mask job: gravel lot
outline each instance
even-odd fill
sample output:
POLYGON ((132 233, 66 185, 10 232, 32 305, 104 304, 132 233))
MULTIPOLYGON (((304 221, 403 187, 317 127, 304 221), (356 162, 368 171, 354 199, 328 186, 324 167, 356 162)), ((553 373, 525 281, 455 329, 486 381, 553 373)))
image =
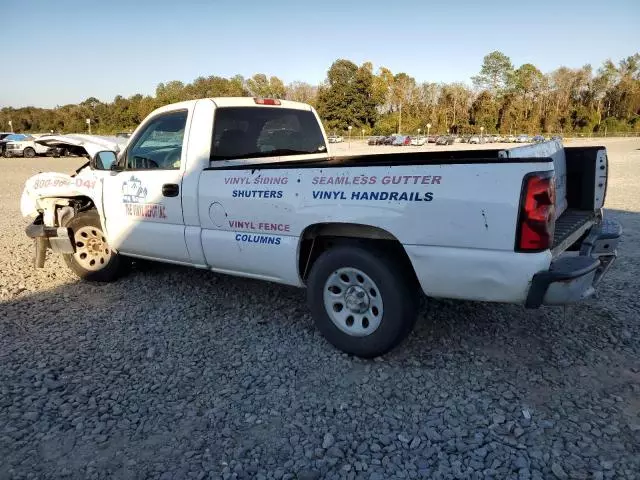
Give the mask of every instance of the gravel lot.
MULTIPOLYGON (((301 290, 178 267, 143 265, 114 285, 79 284, 58 257, 52 257, 42 271, 31 267, 32 245, 26 238, 18 203, 24 180, 39 170, 69 171, 81 162, 77 159, 0 159, 0 273, 0 478, 196 478, 317 479, 466 478, 561 479, 640 478, 640 140, 608 140, 612 173, 607 200, 608 213, 622 222, 625 232, 619 259, 594 300, 573 307, 527 311, 518 306, 427 300, 413 336, 391 354, 372 362, 341 355, 320 337, 312 325, 301 290)), ((351 152, 367 149, 354 145, 351 152)))

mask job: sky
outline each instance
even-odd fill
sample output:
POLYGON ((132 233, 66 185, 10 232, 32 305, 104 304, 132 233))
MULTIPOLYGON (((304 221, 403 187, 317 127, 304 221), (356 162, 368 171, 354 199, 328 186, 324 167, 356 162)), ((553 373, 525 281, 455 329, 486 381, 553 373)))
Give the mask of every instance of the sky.
POLYGON ((4 53, 0 73, 0 108, 28 106, 49 107, 79 102, 91 96, 110 102, 116 95, 153 94, 158 83, 174 80, 189 82, 199 76, 250 76, 258 72, 278 76, 286 82, 297 80, 317 84, 323 81, 332 62, 343 57, 359 64, 370 60, 376 69, 383 65, 395 73, 406 72, 420 82, 466 82, 479 71, 485 54, 498 49, 510 57, 515 66, 530 62, 546 73, 562 65, 577 68, 589 63, 596 69, 607 59, 619 60, 640 51, 640 0, 539 0, 535 2, 451 0, 366 1, 304 0, 82 0, 0 0, 4 53))

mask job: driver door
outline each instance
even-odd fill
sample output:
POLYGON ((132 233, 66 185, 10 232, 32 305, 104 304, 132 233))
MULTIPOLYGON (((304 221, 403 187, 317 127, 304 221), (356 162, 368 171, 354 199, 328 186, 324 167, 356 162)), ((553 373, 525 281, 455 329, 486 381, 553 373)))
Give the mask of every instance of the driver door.
POLYGON ((184 110, 161 114, 150 120, 130 143, 119 162, 121 170, 112 172, 104 178, 103 200, 106 228, 109 244, 121 254, 182 263, 191 263, 185 240, 185 228, 182 209, 182 181, 186 160, 184 146, 188 112, 184 110))

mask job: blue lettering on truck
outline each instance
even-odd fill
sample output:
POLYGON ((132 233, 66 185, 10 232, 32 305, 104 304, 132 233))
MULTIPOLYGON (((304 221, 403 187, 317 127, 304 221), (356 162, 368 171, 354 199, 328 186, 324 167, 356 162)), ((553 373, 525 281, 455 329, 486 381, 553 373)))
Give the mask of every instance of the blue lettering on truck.
POLYGON ((349 198, 344 191, 312 191, 313 199, 324 200, 364 200, 369 201, 373 200, 380 201, 422 202, 428 202, 432 201, 434 196, 433 192, 402 192, 394 191, 390 192, 386 191, 355 191, 351 192, 349 198))
POLYGON ((270 190, 232 190, 232 197, 237 198, 277 198, 279 199, 283 197, 283 191, 279 190, 278 191, 270 190))
POLYGON ((262 244, 273 245, 280 245, 281 241, 281 238, 276 236, 264 235, 246 234, 236 233, 235 240, 239 242, 250 243, 262 244))

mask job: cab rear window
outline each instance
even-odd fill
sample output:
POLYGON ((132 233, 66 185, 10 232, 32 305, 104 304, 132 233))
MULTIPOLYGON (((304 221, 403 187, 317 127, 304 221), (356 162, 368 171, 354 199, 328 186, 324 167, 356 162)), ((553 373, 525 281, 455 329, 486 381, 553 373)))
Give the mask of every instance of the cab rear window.
POLYGON ((309 111, 276 107, 224 107, 216 109, 211 152, 211 160, 215 161, 274 156, 326 153, 326 147, 320 126, 313 112, 309 111))

